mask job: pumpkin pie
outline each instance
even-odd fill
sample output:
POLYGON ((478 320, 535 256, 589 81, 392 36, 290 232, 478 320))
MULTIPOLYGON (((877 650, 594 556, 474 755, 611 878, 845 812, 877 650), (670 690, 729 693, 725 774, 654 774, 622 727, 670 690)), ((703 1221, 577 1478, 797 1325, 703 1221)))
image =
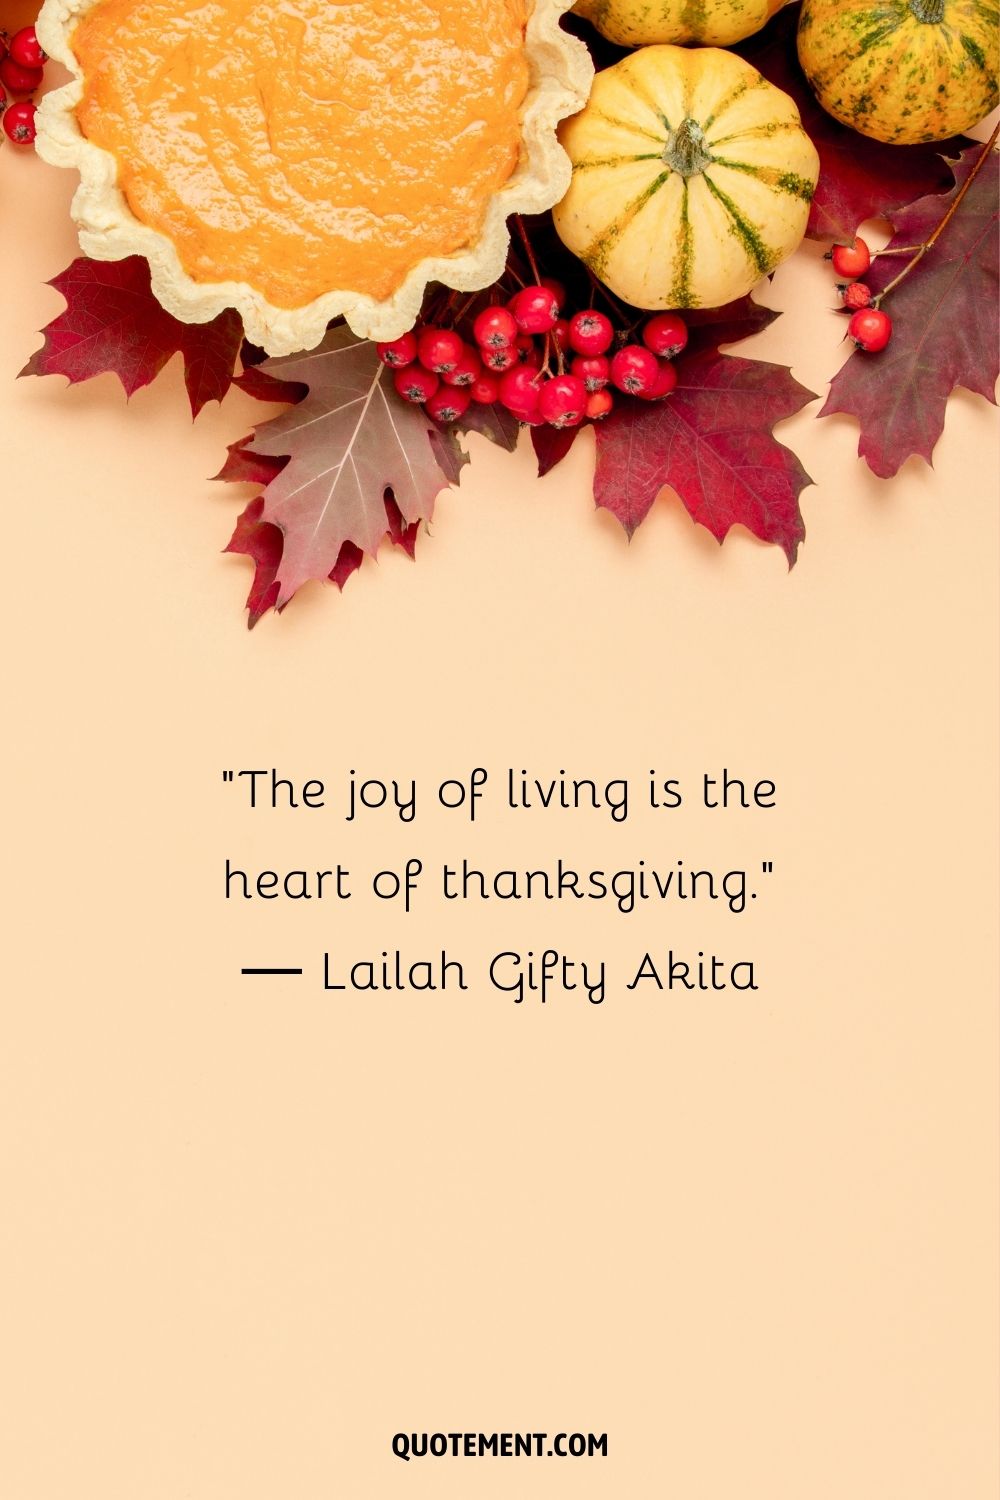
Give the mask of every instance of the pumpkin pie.
POLYGON ((49 161, 79 169, 81 184, 72 205, 84 253, 102 260, 142 253, 150 262, 154 291, 168 311, 187 321, 207 321, 227 306, 239 309, 249 338, 273 353, 288 353, 318 344, 331 318, 342 314, 358 335, 394 339, 414 323, 429 280, 468 290, 490 284, 502 271, 508 244, 506 218, 512 212, 540 212, 558 201, 569 183, 570 165, 556 138, 557 124, 584 104, 593 73, 586 48, 558 26, 571 0, 210 0, 46 0, 37 27, 44 48, 72 71, 73 81, 45 99, 39 113, 38 149, 49 161))

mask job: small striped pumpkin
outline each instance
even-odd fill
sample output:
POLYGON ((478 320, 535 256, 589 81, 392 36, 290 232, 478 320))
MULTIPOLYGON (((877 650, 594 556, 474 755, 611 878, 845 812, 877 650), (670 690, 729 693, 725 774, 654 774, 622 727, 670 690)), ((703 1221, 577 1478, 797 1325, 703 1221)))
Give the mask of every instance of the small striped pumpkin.
POLYGON ((785 0, 576 0, 574 11, 589 21, 609 40, 627 47, 663 43, 695 43, 726 46, 750 36, 762 28, 785 0))
POLYGON ((721 49, 689 49, 665 45, 643 48, 597 76, 587 107, 562 125, 559 136, 574 165, 570 190, 553 212, 556 227, 565 245, 623 300, 642 309, 720 306, 742 295, 796 249, 802 239, 819 168, 817 152, 803 130, 795 103, 743 60, 721 49))
POLYGON ((998 103, 998 8, 983 0, 833 0, 803 0, 797 41, 800 60, 821 105, 834 117, 863 134, 892 145, 942 140, 971 127, 985 117, 998 103))

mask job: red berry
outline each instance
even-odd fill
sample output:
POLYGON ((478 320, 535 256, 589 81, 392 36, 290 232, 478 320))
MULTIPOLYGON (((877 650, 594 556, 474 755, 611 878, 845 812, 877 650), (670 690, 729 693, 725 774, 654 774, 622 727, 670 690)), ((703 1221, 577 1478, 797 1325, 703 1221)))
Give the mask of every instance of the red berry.
POLYGON ((482 355, 484 365, 490 370, 499 374, 505 372, 517 363, 518 357, 516 347, 510 345, 498 346, 500 347, 483 348, 482 355))
POLYGON ((833 266, 838 275, 853 279, 864 275, 869 268, 871 260, 869 248, 866 242, 858 236, 850 246, 837 244, 833 248, 831 254, 833 266))
POLYGON ((472 385, 481 372, 482 367, 479 353, 466 347, 455 366, 443 375, 443 382, 450 387, 468 387, 472 385))
POLYGON ((434 395, 440 384, 438 376, 418 364, 395 370, 393 380, 396 391, 404 400, 416 404, 424 403, 434 395))
POLYGON ((517 365, 504 373, 499 382, 499 399, 501 404, 523 421, 538 413, 540 390, 535 371, 524 365, 517 365))
POLYGON ((441 374, 453 369, 464 352, 465 346, 460 336, 454 331, 433 326, 429 326, 419 331, 416 357, 425 369, 441 374))
POLYGON ((0 80, 13 94, 29 94, 34 92, 42 81, 43 73, 41 68, 26 68, 16 62, 11 56, 6 56, 0 63, 0 80))
POLYGON ((675 311, 656 315, 647 322, 642 333, 643 341, 647 348, 661 358, 671 358, 683 350, 688 341, 688 329, 682 318, 675 311))
POLYGON ((526 355, 536 349, 534 338, 530 334, 524 333, 519 333, 515 341, 515 348, 521 361, 525 360, 526 355))
POLYGON ((550 277, 543 277, 540 284, 552 292, 560 310, 565 305, 566 297, 566 290, 562 283, 555 279, 550 277))
POLYGON ((541 368, 543 363, 543 357, 542 352, 538 347, 534 345, 522 354, 520 362, 533 370, 537 370, 541 368))
POLYGON ((642 399, 651 401, 660 399, 671 393, 678 383, 678 377, 675 365, 667 360, 660 360, 655 380, 650 389, 640 393, 642 399))
POLYGON ((842 300, 845 306, 852 310, 858 310, 869 306, 872 299, 871 289, 863 282, 854 282, 840 288, 842 300))
POLYGON ((417 337, 412 330, 393 341, 376 343, 377 354, 383 363, 392 368, 402 368, 413 363, 417 355, 417 337))
POLYGON ((588 309, 575 314, 570 321, 569 330, 569 345, 576 353, 587 356, 603 355, 610 347, 613 339, 613 327, 606 315, 594 309, 588 309))
POLYGON ((559 318, 553 327, 552 332, 552 338, 556 348, 565 353, 569 347, 569 332, 570 326, 569 321, 564 318, 559 318))
POLYGON ((40 69, 47 60, 47 56, 38 42, 34 26, 28 26, 16 32, 10 40, 8 48, 10 57, 22 67, 28 69, 40 69))
POLYGON ((557 428, 575 427, 584 420, 587 398, 587 392, 583 380, 573 375, 558 375, 542 384, 538 407, 539 414, 548 424, 557 428))
POLYGON ((1 84, 0 87, 0 115, 1 117, 7 106, 8 101, 6 92, 1 84))
POLYGON ((614 406, 614 396, 608 388, 593 392, 587 397, 586 416, 592 420, 600 420, 607 416, 614 406))
POLYGON ((34 142, 36 133, 35 122, 36 106, 29 102, 23 101, 10 105, 3 114, 3 127, 11 141, 19 145, 29 145, 34 142))
POLYGON ((610 361, 604 356, 578 356, 571 361, 571 372, 582 380, 588 393, 594 393, 607 386, 610 376, 610 361))
POLYGON ((490 373, 483 371, 468 389, 472 400, 475 404, 491 405, 497 402, 500 392, 500 379, 490 373))
POLYGON ((559 315, 559 304, 552 290, 542 285, 530 285, 525 287, 516 294, 511 303, 511 310, 519 329, 524 333, 537 334, 548 332, 554 327, 559 315))
POLYGON ((628 344, 616 352, 611 361, 610 373, 611 381, 621 392, 634 395, 645 395, 655 385, 659 371, 659 362, 653 353, 642 345, 628 344))
POLYGON ((452 423, 459 419, 469 407, 471 399, 468 390, 442 386, 425 402, 425 409, 428 415, 440 423, 452 423))
POLYGON ((501 348, 513 344, 517 336, 517 325, 511 312, 506 308, 498 306, 492 306, 484 309, 478 314, 473 323, 473 336, 479 346, 485 348, 501 348))
POLYGON ((857 347, 867 352, 879 352, 886 347, 890 339, 892 330, 891 321, 886 313, 874 308, 868 308, 855 312, 851 318, 848 327, 848 336, 853 339, 857 347))

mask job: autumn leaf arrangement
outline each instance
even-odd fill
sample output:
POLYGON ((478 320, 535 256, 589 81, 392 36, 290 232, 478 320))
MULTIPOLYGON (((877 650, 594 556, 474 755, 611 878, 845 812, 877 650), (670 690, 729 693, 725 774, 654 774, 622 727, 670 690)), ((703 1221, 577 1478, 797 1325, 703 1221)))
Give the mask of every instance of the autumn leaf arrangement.
MULTIPOLYGON (((72 383, 113 371, 129 395, 151 381, 180 352, 193 416, 234 385, 252 397, 284 408, 232 443, 218 479, 259 488, 240 516, 227 550, 253 560, 248 622, 284 607, 307 580, 329 579, 340 587, 385 541, 411 554, 439 493, 469 461, 464 436, 474 431, 512 452, 527 426, 542 476, 559 465, 585 426, 595 433, 594 499, 632 535, 666 486, 720 542, 737 523, 794 561, 804 531, 798 500, 810 477, 772 429, 816 398, 786 368, 728 351, 778 317, 745 291, 729 298, 699 293, 699 276, 714 254, 685 219, 673 235, 664 267, 679 295, 650 289, 652 245, 641 264, 620 254, 642 207, 668 173, 653 176, 637 196, 629 174, 653 152, 686 176, 701 170, 706 137, 691 119, 645 153, 642 118, 626 121, 627 94, 610 141, 586 133, 586 112, 571 123, 563 141, 578 167, 570 193, 554 213, 515 219, 507 268, 494 286, 470 295, 431 284, 414 331, 385 345, 362 338, 337 319, 316 349, 269 359, 245 340, 239 314, 228 309, 207 323, 180 322, 159 306, 145 259, 77 260, 51 283, 66 300, 22 374, 62 374, 72 383), (588 197, 587 182, 625 160, 623 201, 609 211, 607 183, 588 197)), ((827 243, 845 324, 855 345, 818 415, 849 413, 860 425, 859 453, 875 474, 888 480, 914 454, 930 462, 951 393, 958 385, 994 401, 998 370, 997 135, 984 145, 957 134, 910 145, 861 133, 823 71, 823 58, 802 51, 803 17, 793 5, 726 53, 736 82, 718 81, 727 109, 753 70, 793 102, 820 164, 814 190, 807 170, 759 168, 762 184, 801 203, 807 237, 827 243), (888 220, 893 236, 872 255, 857 231, 869 219, 888 220)), ((638 70, 701 66, 690 48, 632 45, 627 0, 613 0, 603 14, 627 13, 608 39, 574 16, 567 21, 594 54, 603 115, 638 70)), ((772 254, 773 225, 752 222, 720 172, 710 188, 763 275, 798 244, 801 228, 772 254)), ((759 135, 792 127, 780 119, 754 128, 759 135)))

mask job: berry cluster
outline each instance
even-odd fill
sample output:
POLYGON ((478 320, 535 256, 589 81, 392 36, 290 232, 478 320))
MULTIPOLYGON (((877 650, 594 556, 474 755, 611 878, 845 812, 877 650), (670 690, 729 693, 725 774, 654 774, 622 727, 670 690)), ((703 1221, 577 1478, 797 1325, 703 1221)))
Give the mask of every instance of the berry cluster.
POLYGON ((872 258, 868 245, 862 238, 856 237, 851 245, 836 244, 829 255, 835 271, 841 276, 849 279, 838 285, 843 304, 852 314, 848 327, 848 336, 853 339, 857 347, 867 352, 879 352, 885 348, 891 338, 892 326, 890 318, 881 310, 868 285, 859 279, 868 272, 872 258))
POLYGON ((35 138, 35 105, 28 96, 33 95, 42 82, 44 65, 48 58, 38 42, 34 27, 24 27, 9 38, 6 32, 0 31, 0 114, 7 137, 17 145, 31 145, 35 138), (8 95, 21 96, 16 102, 9 102, 8 95))
POLYGON ((474 317, 466 339, 456 329, 433 322, 422 324, 393 342, 377 344, 379 356, 392 370, 396 390, 405 401, 420 404, 439 423, 460 420, 471 404, 500 405, 525 424, 568 428, 606 417, 621 394, 653 402, 669 395, 678 382, 672 359, 686 346, 688 335, 684 321, 674 313, 657 314, 645 323, 639 343, 616 331, 609 317, 593 307, 563 317, 565 293, 560 284, 548 279, 520 288, 508 302, 488 305, 474 317))

